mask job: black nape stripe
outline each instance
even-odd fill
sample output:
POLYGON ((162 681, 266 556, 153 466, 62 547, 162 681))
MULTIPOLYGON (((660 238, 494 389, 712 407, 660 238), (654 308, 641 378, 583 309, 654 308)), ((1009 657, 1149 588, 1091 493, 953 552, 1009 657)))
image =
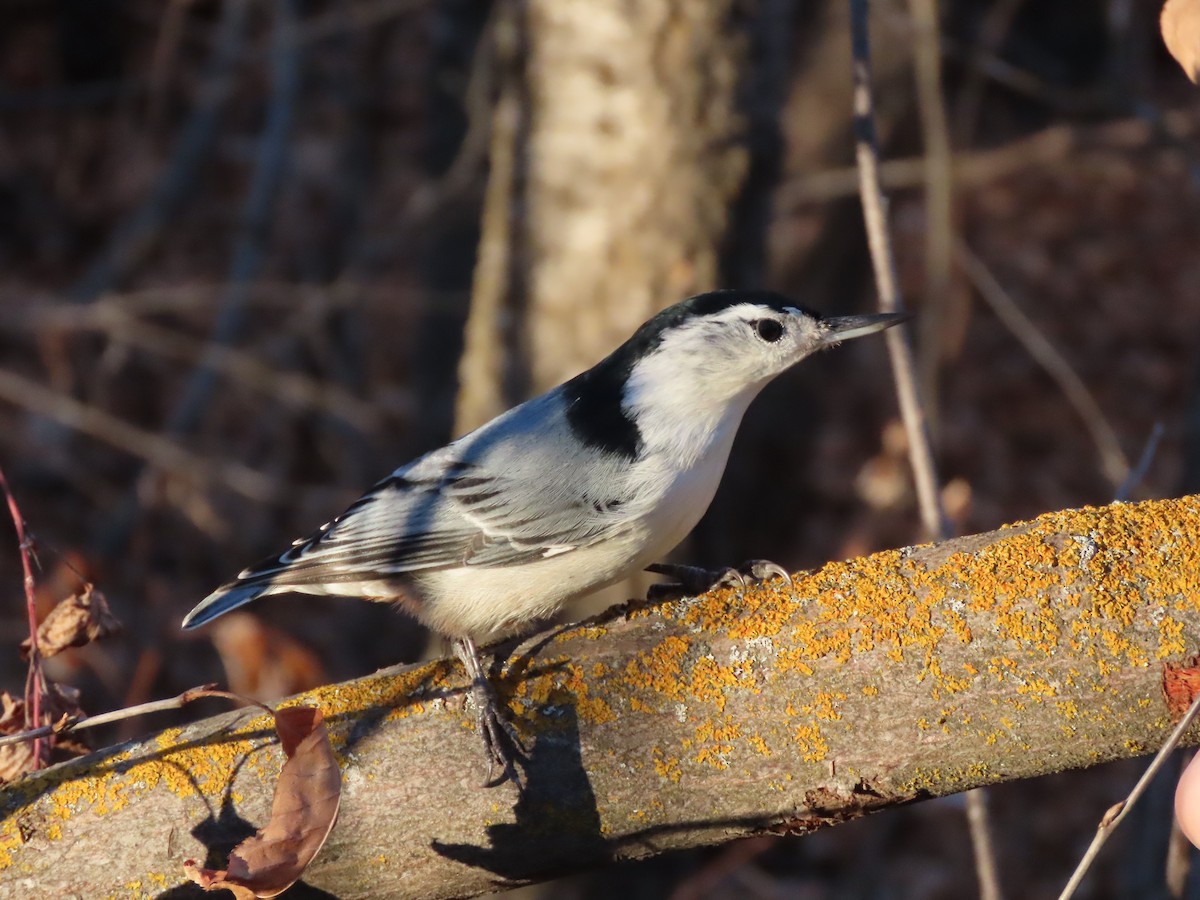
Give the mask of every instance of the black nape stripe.
POLYGON ((632 367, 611 357, 566 383, 563 388, 567 419, 572 431, 586 446, 633 460, 639 455, 642 439, 637 425, 622 407, 624 388, 632 367))

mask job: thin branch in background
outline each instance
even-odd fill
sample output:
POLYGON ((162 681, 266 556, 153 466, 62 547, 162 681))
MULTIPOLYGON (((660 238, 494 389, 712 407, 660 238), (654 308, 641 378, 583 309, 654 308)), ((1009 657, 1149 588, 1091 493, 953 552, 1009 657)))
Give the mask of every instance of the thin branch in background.
POLYGON ((328 416, 339 418, 358 429, 368 431, 377 426, 380 416, 374 406, 335 384, 314 379, 300 372, 277 370, 251 354, 226 345, 213 345, 170 328, 148 322, 117 305, 98 301, 85 307, 74 306, 58 311, 66 314, 43 317, 36 312, 13 322, 18 328, 33 329, 52 327, 57 329, 94 330, 103 333, 111 344, 131 346, 168 359, 193 362, 202 358, 220 374, 240 386, 259 391, 275 400, 298 407, 316 410, 328 416))
POLYGON ((1000 900, 1002 893, 996 858, 988 799, 988 792, 986 788, 976 788, 964 794, 965 808, 981 900, 1000 900))
MULTIPOLYGON (((901 305, 894 254, 887 227, 885 198, 881 187, 871 79, 868 0, 850 0, 854 90, 854 124, 861 199, 881 311, 898 311, 901 305)), ((940 541, 950 537, 951 530, 941 502, 938 478, 924 411, 917 390, 914 358, 905 329, 896 328, 885 334, 902 418, 908 440, 909 453, 924 528, 931 539, 940 541)), ((982 900, 1000 900, 1001 894, 985 800, 979 790, 966 793, 967 817, 982 900)))
MULTIPOLYGON (((25 700, 25 720, 27 728, 39 726, 41 721, 41 699, 44 692, 44 676, 42 670, 42 661, 38 641, 38 625, 33 571, 30 557, 31 543, 25 528, 25 522, 3 470, 0 468, 0 489, 4 494, 17 536, 23 574, 29 632, 29 672, 26 683, 25 700)), ((43 765, 46 746, 39 737, 33 744, 33 765, 35 770, 43 765)))
MULTIPOLYGON (((202 421, 219 381, 217 358, 222 348, 233 343, 242 331, 253 280, 262 268, 275 202, 287 168, 288 138, 303 82, 301 69, 302 43, 294 39, 299 19, 298 0, 284 0, 271 6, 275 13, 271 58, 271 94, 267 106, 266 121, 258 142, 253 178, 241 213, 226 290, 203 357, 196 366, 163 430, 174 439, 186 437, 202 421)), ((139 518, 141 509, 137 486, 141 479, 134 479, 134 487, 107 520, 96 540, 108 556, 123 552, 139 518)))
POLYGON ((1147 788, 1178 745, 1200 711, 1200 694, 1196 695, 1184 716, 1156 754, 1152 761, 1124 800, 1119 802, 1106 811, 1097 828, 1096 834, 1057 900, 1069 900, 1074 894, 1106 841, 1147 788))
POLYGON ((957 301, 952 286, 954 240, 952 151, 943 98, 940 43, 940 15, 937 0, 909 0, 909 8, 915 31, 914 55, 918 107, 922 129, 925 209, 925 294, 921 318, 917 324, 920 336, 917 375, 917 384, 935 428, 939 404, 938 377, 947 336, 959 337, 965 328, 966 308, 960 297, 957 301))
MULTIPOLYGON (((868 23, 868 0, 851 0, 851 22, 854 57, 854 124, 862 206, 881 310, 893 313, 901 308, 895 260, 886 222, 886 201, 881 188, 871 80, 868 23)), ((885 332, 902 419, 908 438, 910 462, 913 470, 923 525, 929 539, 942 540, 949 536, 950 528, 940 501, 936 468, 927 430, 925 414, 917 394, 913 354, 905 329, 895 328, 885 332)))
POLYGON ((298 28, 291 39, 297 46, 317 42, 355 30, 365 30, 383 24, 389 20, 420 11, 432 5, 435 0, 380 0, 374 3, 341 4, 334 12, 328 13, 298 28))
POLYGON ((272 502, 280 493, 278 481, 269 476, 233 460, 214 460, 195 454, 182 445, 152 432, 146 431, 101 409, 93 407, 16 373, 0 369, 0 399, 104 442, 173 476, 189 482, 200 480, 223 484, 234 491, 258 502, 272 502))
POLYGON ((1162 422, 1155 422, 1137 463, 1129 473, 1114 494, 1113 500, 1123 501, 1128 499, 1132 492, 1145 478, 1156 454, 1165 430, 1162 422))
MULTIPOLYGON (((1170 829, 1167 845, 1167 856, 1164 868, 1164 876, 1168 897, 1177 900, 1184 897, 1191 872, 1191 864, 1194 848, 1191 842, 1183 833, 1176 816, 1170 815, 1170 829)), ((1180 771, 1186 770, 1195 756, 1195 751, 1181 751, 1180 756, 1180 771)), ((1173 794, 1175 785, 1170 785, 1173 794)))
POLYGON ((990 80, 1017 94, 1023 95, 1063 115, 1079 117, 1089 113, 1111 113, 1115 111, 1110 92, 1106 86, 1077 88, 1061 84, 1004 60, 1000 56, 982 51, 978 46, 965 44, 949 36, 942 36, 942 51, 947 58, 974 65, 990 80))
MULTIPOLYGON (((955 187, 961 191, 986 185, 1009 176, 1035 169, 1073 163, 1081 151, 1097 149, 1121 151, 1140 150, 1161 143, 1171 147, 1194 144, 1195 131, 1194 114, 1182 108, 1164 111, 1160 123, 1148 123, 1144 117, 1130 117, 1095 126, 1055 125, 990 149, 957 152, 952 159, 952 174, 955 187)), ((858 193, 859 173, 856 165, 806 173, 790 178, 779 188, 776 204, 781 214, 790 214, 810 204, 836 200, 858 193)), ((882 161, 879 168, 882 185, 890 191, 920 187, 925 178, 925 163, 921 156, 882 161)))
POLYGON ((1057 384, 1065 397, 1081 418, 1095 445, 1104 475, 1115 488, 1125 481, 1130 471, 1129 462, 1112 427, 1084 382, 1067 361, 1024 313, 983 262, 966 244, 960 241, 955 251, 960 265, 981 297, 1033 358, 1057 384))
POLYGON ((161 120, 170 65, 176 56, 183 31, 183 23, 189 8, 195 0, 167 0, 163 5, 158 35, 155 41, 150 66, 148 82, 148 117, 152 127, 161 120))
POLYGON ((747 840, 733 842, 724 847, 703 865, 677 884, 669 896, 669 900, 702 900, 713 895, 723 882, 743 871, 762 855, 779 846, 780 840, 777 836, 762 836, 747 840))
POLYGON ((249 285, 262 267, 271 216, 286 169, 289 135, 302 84, 300 45, 292 38, 298 23, 298 0, 283 0, 272 7, 276 12, 271 71, 272 93, 269 100, 266 123, 260 136, 253 179, 239 219, 241 225, 234 249, 227 287, 210 340, 210 351, 194 372, 167 426, 167 431, 174 436, 184 435, 195 428, 205 411, 217 384, 217 372, 207 357, 217 355, 218 348, 232 343, 242 331, 249 285))
POLYGON ((966 58, 966 72, 956 99, 955 145, 961 148, 968 147, 974 142, 975 132, 986 81, 984 69, 980 62, 981 58, 995 58, 1025 0, 997 0, 987 11, 980 26, 974 46, 974 53, 966 58))
POLYGON ((122 281, 166 232, 166 224, 201 181, 198 174, 204 162, 210 158, 219 130, 220 120, 233 89, 235 68, 241 56, 249 18, 250 0, 224 0, 215 49, 199 92, 196 106, 155 189, 145 203, 116 229, 111 240, 67 294, 78 302, 87 302, 122 281))

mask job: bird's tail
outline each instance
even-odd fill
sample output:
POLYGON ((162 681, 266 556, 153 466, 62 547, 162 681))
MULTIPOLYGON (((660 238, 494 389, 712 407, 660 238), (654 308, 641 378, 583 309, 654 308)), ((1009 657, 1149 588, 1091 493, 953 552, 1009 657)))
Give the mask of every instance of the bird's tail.
POLYGON ((232 582, 215 590, 190 611, 182 621, 182 628, 189 629, 199 627, 230 611, 253 601, 264 594, 271 592, 272 586, 270 582, 232 582))

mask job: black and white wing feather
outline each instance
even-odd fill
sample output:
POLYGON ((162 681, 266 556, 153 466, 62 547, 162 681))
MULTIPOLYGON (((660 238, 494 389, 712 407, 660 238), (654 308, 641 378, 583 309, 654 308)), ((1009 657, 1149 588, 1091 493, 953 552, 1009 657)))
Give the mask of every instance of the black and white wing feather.
POLYGON ((265 593, 328 586, 335 593, 355 593, 353 586, 360 583, 366 596, 380 585, 401 584, 402 575, 465 566, 496 567, 521 564, 569 552, 620 532, 619 503, 599 501, 572 490, 570 483, 514 484, 508 476, 488 473, 469 463, 457 462, 431 470, 427 463, 404 468, 382 481, 339 516, 279 556, 269 558, 240 572, 237 579, 213 592, 186 617, 183 627, 196 627, 265 593), (519 508, 510 501, 513 495, 523 498, 519 508))

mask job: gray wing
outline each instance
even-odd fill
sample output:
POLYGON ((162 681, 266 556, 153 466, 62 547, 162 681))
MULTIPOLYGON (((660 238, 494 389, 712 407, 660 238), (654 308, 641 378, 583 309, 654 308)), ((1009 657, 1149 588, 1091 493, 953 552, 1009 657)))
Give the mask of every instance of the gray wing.
POLYGON ((488 474, 468 463, 456 462, 430 475, 427 467, 403 469, 381 482, 338 517, 278 557, 273 557, 241 572, 237 581, 269 581, 276 585, 384 580, 403 573, 468 566, 508 566, 569 552, 621 531, 620 501, 590 498, 572 490, 569 484, 517 484, 503 475, 488 474), (513 496, 522 498, 519 509, 511 503, 513 496))

